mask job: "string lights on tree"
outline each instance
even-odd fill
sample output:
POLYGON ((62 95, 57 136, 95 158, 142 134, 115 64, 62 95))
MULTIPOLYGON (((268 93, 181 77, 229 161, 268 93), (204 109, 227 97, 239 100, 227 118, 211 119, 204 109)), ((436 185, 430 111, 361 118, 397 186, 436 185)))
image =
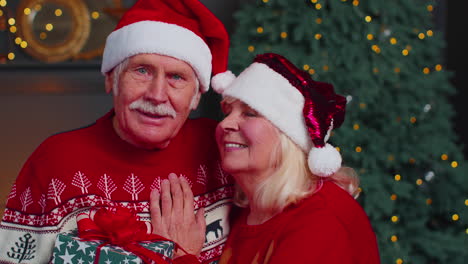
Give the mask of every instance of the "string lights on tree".
POLYGON ((464 263, 468 257, 465 247, 468 231, 468 186, 467 167, 450 120, 454 113, 449 98, 456 91, 449 81, 450 73, 444 70, 442 53, 443 37, 434 29, 433 18, 436 1, 430 0, 406 1, 311 0, 299 1, 275 0, 261 0, 243 6, 235 15, 238 25, 231 39, 230 68, 238 74, 257 53, 273 52, 285 55, 315 79, 332 83, 339 93, 347 95, 347 115, 344 125, 330 139, 343 155, 345 165, 356 168, 361 180, 361 193, 358 201, 363 204, 377 233, 383 263, 464 263))

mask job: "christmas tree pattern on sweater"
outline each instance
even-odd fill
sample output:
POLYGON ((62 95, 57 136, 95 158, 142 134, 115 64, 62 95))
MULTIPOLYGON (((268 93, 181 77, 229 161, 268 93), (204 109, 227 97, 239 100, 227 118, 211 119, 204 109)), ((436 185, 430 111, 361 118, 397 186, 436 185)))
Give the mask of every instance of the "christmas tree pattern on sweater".
POLYGON ((207 233, 207 239, 200 259, 205 261, 216 260, 219 256, 229 231, 229 224, 227 217, 233 193, 232 179, 221 168, 213 135, 216 122, 209 120, 188 120, 166 150, 155 152, 137 149, 122 141, 113 131, 111 120, 112 111, 89 127, 55 135, 43 142, 27 161, 11 190, 0 228, 0 263, 44 263, 49 261, 52 255, 54 241, 58 233, 76 229, 76 215, 91 208, 106 206, 122 206, 135 210, 142 221, 149 221, 150 217, 148 200, 151 190, 160 188, 162 180, 170 173, 186 178, 190 184, 195 196, 195 208, 205 207, 205 218, 208 225, 219 221, 218 233, 207 233), (27 250, 20 245, 22 240, 28 243, 31 248, 27 250))

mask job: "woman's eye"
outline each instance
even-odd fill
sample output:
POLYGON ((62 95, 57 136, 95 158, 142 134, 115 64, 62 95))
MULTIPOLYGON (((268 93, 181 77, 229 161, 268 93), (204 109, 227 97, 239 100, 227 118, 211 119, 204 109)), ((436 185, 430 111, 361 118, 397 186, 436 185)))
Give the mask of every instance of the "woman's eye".
POLYGON ((245 114, 243 115, 250 117, 257 117, 258 115, 259 114, 253 111, 247 111, 243 113, 245 114))

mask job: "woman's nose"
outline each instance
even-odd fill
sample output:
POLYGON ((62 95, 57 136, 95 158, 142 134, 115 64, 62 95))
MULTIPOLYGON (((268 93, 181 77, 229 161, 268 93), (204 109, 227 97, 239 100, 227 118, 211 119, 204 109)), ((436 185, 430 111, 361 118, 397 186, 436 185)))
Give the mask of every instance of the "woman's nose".
POLYGON ((228 115, 220 122, 219 126, 225 131, 234 131, 238 130, 239 126, 239 121, 235 114, 233 113, 232 113, 228 115))

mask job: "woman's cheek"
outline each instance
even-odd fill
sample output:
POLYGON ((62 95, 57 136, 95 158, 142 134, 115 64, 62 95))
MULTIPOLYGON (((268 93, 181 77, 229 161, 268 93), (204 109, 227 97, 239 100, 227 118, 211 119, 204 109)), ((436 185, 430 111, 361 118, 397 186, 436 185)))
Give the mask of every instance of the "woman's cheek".
POLYGON ((268 144, 273 143, 268 141, 271 139, 272 131, 273 130, 269 127, 267 122, 258 120, 259 119, 255 119, 245 122, 244 124, 241 128, 242 133, 245 137, 247 141, 253 144, 264 144, 262 143, 268 144))

